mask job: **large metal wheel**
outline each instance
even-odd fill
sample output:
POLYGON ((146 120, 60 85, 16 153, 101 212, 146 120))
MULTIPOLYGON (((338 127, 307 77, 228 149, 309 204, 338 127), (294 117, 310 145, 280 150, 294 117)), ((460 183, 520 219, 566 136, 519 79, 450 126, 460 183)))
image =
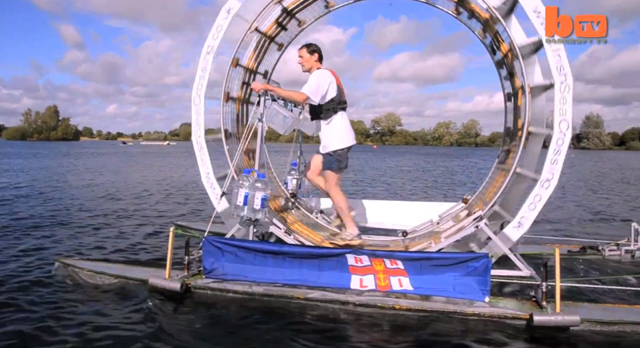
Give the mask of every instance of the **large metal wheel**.
MULTIPOLYGON (((475 34, 486 49, 494 63, 503 89, 505 109, 504 141, 492 170, 475 195, 444 214, 436 221, 427 221, 395 237, 370 237, 366 239, 368 248, 395 250, 497 250, 485 233, 480 232, 461 238, 459 233, 483 218, 505 247, 513 245, 530 227, 556 186, 571 139, 573 81, 564 46, 544 41, 544 6, 540 0, 441 0, 437 1, 418 1, 451 15, 475 34), (537 37, 527 37, 514 13, 519 5, 537 32, 537 37), (551 69, 551 76, 544 77, 538 60, 545 53, 551 69), (549 117, 547 98, 553 98, 552 128, 546 127, 549 117), (548 134, 552 136, 549 150, 543 151, 543 141, 548 134), (539 163, 546 151, 544 165, 539 163)), ((224 139, 229 164, 238 155, 245 159, 232 166, 231 174, 235 176, 245 168, 253 168, 253 164, 240 147, 240 140, 247 128, 251 108, 257 97, 250 88, 251 81, 269 81, 281 56, 297 36, 321 17, 362 0, 350 0, 335 3, 327 0, 274 0, 265 5, 244 34, 237 46, 223 83, 221 101, 221 125, 227 135, 224 139)), ((229 225, 228 203, 215 179, 204 138, 205 95, 211 65, 220 41, 229 23, 243 2, 238 0, 230 0, 223 8, 211 31, 203 49, 194 85, 192 103, 192 139, 204 185, 217 211, 229 225)), ((286 193, 271 163, 267 161, 267 170, 273 193, 271 207, 276 213, 274 223, 299 244, 329 246, 328 241, 336 231, 312 216, 311 212, 300 205, 281 211, 286 193)), ((254 146, 256 134, 250 144, 254 146)))

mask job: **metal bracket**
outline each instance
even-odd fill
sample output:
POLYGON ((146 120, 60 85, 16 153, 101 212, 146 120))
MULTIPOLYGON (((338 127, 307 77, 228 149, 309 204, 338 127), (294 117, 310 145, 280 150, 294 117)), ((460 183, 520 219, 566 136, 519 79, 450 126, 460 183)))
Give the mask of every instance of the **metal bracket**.
POLYGON ((246 229, 239 223, 238 222, 225 236, 225 238, 230 238, 240 231, 244 231, 246 229))
POLYGON ((610 257, 616 256, 623 257, 627 256, 633 259, 640 258, 640 244, 638 240, 640 236, 640 225, 635 222, 631 224, 630 233, 630 238, 616 242, 613 242, 600 248, 601 253, 605 258, 610 257))
POLYGON ((503 243, 500 240, 490 228, 488 228, 486 220, 484 220, 480 227, 492 240, 510 260, 517 266, 518 270, 506 270, 492 269, 491 274, 493 276, 505 276, 526 277, 530 277, 540 282, 541 278, 536 273, 519 254, 515 254, 503 243))
POLYGON ((277 236, 288 244, 292 244, 299 245, 300 243, 294 236, 287 232, 286 226, 284 226, 277 218, 271 219, 271 224, 269 228, 269 232, 270 232, 277 236))

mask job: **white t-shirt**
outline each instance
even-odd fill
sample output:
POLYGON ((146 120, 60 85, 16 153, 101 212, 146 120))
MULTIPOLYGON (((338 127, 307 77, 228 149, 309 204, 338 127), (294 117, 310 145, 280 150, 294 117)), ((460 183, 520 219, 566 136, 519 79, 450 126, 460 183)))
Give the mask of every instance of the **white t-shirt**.
MULTIPOLYGON (((319 135, 320 139, 320 152, 324 153, 348 147, 356 144, 356 138, 347 115, 343 110, 327 120, 318 120, 321 124, 319 135)), ((303 87, 301 91, 309 97, 309 103, 315 105, 322 104, 334 97, 337 93, 337 83, 332 73, 326 69, 318 69, 309 75, 310 76, 307 82, 303 87)), ((308 116, 308 106, 305 106, 305 112, 308 116)))

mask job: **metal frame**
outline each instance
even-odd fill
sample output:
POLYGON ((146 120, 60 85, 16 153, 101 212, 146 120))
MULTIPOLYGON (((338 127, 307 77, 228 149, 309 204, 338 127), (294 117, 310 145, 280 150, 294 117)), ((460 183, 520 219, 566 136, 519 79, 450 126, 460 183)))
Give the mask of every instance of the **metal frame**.
MULTIPOLYGON (((538 203, 535 210, 524 214, 525 206, 516 207, 527 185, 537 181, 539 186, 543 181, 548 165, 539 172, 535 172, 535 164, 540 156, 542 140, 549 132, 540 126, 540 120, 546 117, 539 107, 545 92, 555 87, 556 101, 560 86, 542 78, 537 53, 544 48, 549 52, 549 47, 540 39, 543 35, 534 17, 542 4, 539 0, 442 0, 436 1, 416 0, 437 8, 459 20, 479 38, 489 53, 493 55, 503 88, 508 80, 514 93, 505 91, 505 103, 511 103, 521 122, 515 119, 512 127, 517 144, 508 144, 514 152, 514 161, 504 168, 497 161, 490 176, 505 170, 506 179, 496 187, 499 180, 486 180, 480 190, 468 200, 468 205, 460 205, 440 216, 438 222, 428 221, 406 231, 401 231, 397 241, 412 237, 414 243, 424 238, 429 239, 432 234, 428 233, 437 229, 444 233, 437 245, 466 250, 472 245, 495 254, 507 250, 528 230, 527 221, 534 219, 555 186, 555 182, 550 182, 543 196, 534 196, 538 203), (513 14, 518 3, 522 6, 541 37, 527 38, 513 14), (475 230, 467 228, 476 220, 478 211, 471 211, 477 202, 490 199, 481 210, 485 222, 484 227, 475 230), (510 81, 503 73, 508 63, 517 77, 510 81), (486 190, 493 190, 489 196, 482 198, 477 194, 486 190), (442 231, 442 224, 454 224, 447 231, 442 231), (460 217, 458 213, 468 210, 467 216, 460 217), (510 44, 508 53, 503 51, 505 44, 510 44), (503 231, 506 222, 510 231, 503 231), (493 20, 482 21, 487 16, 493 20), (529 145, 524 148, 525 140, 529 145), (513 226, 525 226, 519 229, 513 226)), ((225 125, 225 114, 239 106, 237 117, 245 110, 242 104, 249 102, 252 93, 246 82, 261 77, 268 81, 283 52, 298 35, 320 18, 358 1, 346 0, 340 4, 324 3, 318 0, 304 0, 304 7, 298 2, 271 2, 263 7, 237 45, 223 85, 221 124, 225 125), (278 33, 265 31, 263 27, 275 28, 273 20, 290 29, 278 33), (230 95, 235 97, 233 107, 229 108, 230 95)), ((210 67, 219 42, 231 20, 245 0, 230 0, 223 8, 203 48, 193 92, 192 123, 196 123, 193 133, 204 132, 203 122, 204 96, 210 67)), ((216 196, 216 183, 210 166, 203 163, 207 150, 201 143, 202 139, 196 134, 193 139, 204 185, 223 220, 229 220, 225 195, 216 196)), ((273 228, 273 233, 287 242, 308 244, 285 224, 283 233, 280 226, 273 228)), ((309 214, 302 214, 318 228, 328 228, 319 234, 331 233, 330 228, 304 209, 300 210, 309 214)), ((231 171, 227 179, 235 179, 236 164, 230 161, 231 171)), ((261 157, 262 145, 258 136, 257 158, 261 157)), ((561 167, 564 155, 555 159, 556 167, 561 167)), ((428 241, 422 244, 429 250, 437 247, 428 241)), ((238 230, 225 221, 232 235, 238 230)), ((561 138, 559 131, 554 131, 554 142, 561 138)), ((558 126, 558 103, 554 115, 558 126)), ((554 169, 554 181, 560 173, 554 169)), ((241 151, 242 144, 238 144, 237 156, 241 151)), ((565 56, 564 49, 560 46, 561 54, 565 56)), ((552 150, 546 158, 549 163, 552 150)), ((228 161, 230 151, 225 151, 228 161)), ((510 114, 505 109, 505 118, 510 114)), ((228 143, 223 136, 223 145, 228 143)), ((560 146, 568 148, 568 143, 560 146)))
POLYGON ((617 256, 624 257, 629 255, 631 259, 636 259, 640 258, 640 241, 638 240, 640 236, 640 224, 633 222, 630 227, 630 235, 629 239, 621 240, 623 241, 613 242, 600 248, 602 253, 604 257, 612 257, 617 256))
MULTIPOLYGON (((504 256, 505 254, 516 266, 520 270, 506 270, 492 269, 491 275, 500 276, 527 277, 533 278, 537 281, 543 281, 522 257, 519 253, 513 253, 513 251, 503 243, 499 239, 487 226, 486 220, 480 226, 484 231, 501 249, 504 256)), ((494 259, 494 262, 502 255, 493 255, 494 259)))
MULTIPOLYGON (((247 128, 253 124, 257 130, 257 135, 254 165, 253 169, 257 172, 260 168, 262 147, 263 147, 265 130, 264 125, 266 96, 266 92, 261 92, 256 103, 258 110, 257 117, 252 117, 247 127, 247 128)), ((229 239, 239 233, 247 232, 247 239, 254 239, 256 227, 260 221, 253 219, 248 219, 244 217, 239 217, 234 227, 224 236, 229 239)), ((232 169, 239 158, 239 154, 243 152, 248 142, 248 140, 239 150, 236 155, 232 164, 232 169)), ((223 191, 225 191, 232 177, 233 176, 229 175, 225 184, 223 191)), ((253 129, 246 133, 247 140, 252 136, 253 129)), ((283 238, 284 241, 288 240, 283 238)))

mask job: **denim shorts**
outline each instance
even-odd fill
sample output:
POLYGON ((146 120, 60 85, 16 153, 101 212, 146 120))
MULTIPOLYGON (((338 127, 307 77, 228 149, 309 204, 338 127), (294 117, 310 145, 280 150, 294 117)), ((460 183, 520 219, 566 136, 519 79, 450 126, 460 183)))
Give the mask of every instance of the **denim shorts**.
POLYGON ((322 169, 323 171, 327 170, 335 173, 340 174, 345 171, 348 167, 348 155, 352 147, 353 146, 349 146, 349 147, 332 151, 327 153, 321 154, 323 159, 322 169))

